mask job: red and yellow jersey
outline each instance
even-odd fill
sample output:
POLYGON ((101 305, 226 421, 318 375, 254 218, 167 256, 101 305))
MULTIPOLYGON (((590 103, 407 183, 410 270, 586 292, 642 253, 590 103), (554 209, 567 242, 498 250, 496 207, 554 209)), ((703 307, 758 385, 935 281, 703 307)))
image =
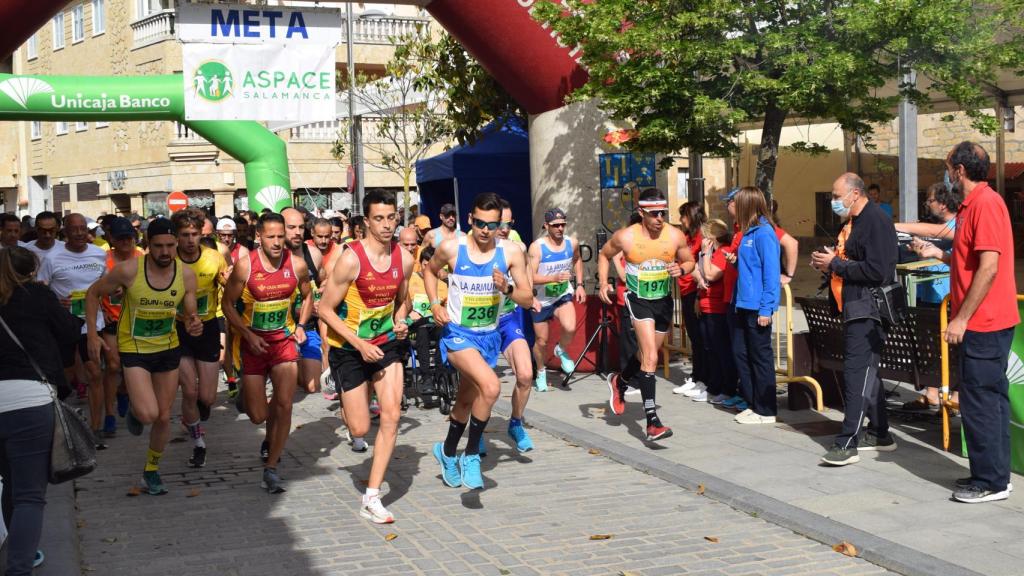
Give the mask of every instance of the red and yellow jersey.
POLYGON ((254 250, 249 255, 250 273, 242 292, 242 317, 244 322, 250 329, 264 337, 272 340, 286 338, 295 332, 295 323, 289 311, 295 296, 298 281, 292 265, 291 255, 286 249, 276 270, 269 270, 264 266, 261 258, 262 250, 254 250))
MULTIPOLYGON (((348 245, 359 260, 359 271, 355 280, 350 284, 344 300, 339 308, 338 313, 345 324, 360 338, 374 344, 379 344, 394 339, 393 318, 398 290, 404 278, 401 246, 396 242, 391 242, 391 263, 386 270, 380 271, 373 268, 367 256, 364 245, 357 241, 348 245)), ((341 336, 329 328, 327 338, 329 346, 350 348, 341 336)))
MULTIPOLYGON (((120 317, 121 311, 121 305, 124 292, 124 288, 120 287, 115 293, 104 297, 100 302, 106 317, 111 321, 107 323, 116 323, 120 317)), ((118 262, 115 258, 113 250, 107 252, 106 263, 106 270, 109 272, 118 262)), ((140 248, 136 247, 135 251, 132 256, 136 258, 145 254, 140 248)))

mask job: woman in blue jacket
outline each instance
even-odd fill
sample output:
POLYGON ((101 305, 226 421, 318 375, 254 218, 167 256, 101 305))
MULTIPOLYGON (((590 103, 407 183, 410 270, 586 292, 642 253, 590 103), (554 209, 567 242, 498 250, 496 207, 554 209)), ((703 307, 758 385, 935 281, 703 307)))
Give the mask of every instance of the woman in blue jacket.
POLYGON ((777 409, 775 388, 776 384, 771 339, 771 319, 778 306, 780 290, 780 244, 770 219, 766 199, 761 190, 755 187, 744 187, 736 194, 736 220, 743 235, 737 254, 738 275, 734 299, 738 330, 742 332, 744 346, 734 350, 741 383, 748 383, 752 389, 741 391, 750 407, 736 416, 735 421, 742 424, 767 424, 776 422, 777 409))

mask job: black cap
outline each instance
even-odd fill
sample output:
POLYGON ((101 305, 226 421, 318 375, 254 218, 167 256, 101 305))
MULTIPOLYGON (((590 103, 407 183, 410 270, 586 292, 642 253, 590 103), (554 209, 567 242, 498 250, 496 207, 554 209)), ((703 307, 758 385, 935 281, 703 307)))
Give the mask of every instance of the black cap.
POLYGON ((136 232, 130 221, 126 218, 120 217, 115 217, 110 219, 109 226, 111 234, 111 238, 115 240, 125 238, 136 237, 136 232))
POLYGON ((441 206, 439 213, 442 215, 446 215, 455 213, 456 209, 454 205, 450 203, 446 203, 441 206))
POLYGON ((148 239, 152 239, 155 236, 166 234, 175 235, 175 230, 170 220, 161 217, 150 222, 146 231, 148 239))
POLYGON ((556 207, 549 210, 545 212, 544 217, 545 223, 550 223, 559 220, 565 221, 566 217, 565 213, 561 209, 556 207))

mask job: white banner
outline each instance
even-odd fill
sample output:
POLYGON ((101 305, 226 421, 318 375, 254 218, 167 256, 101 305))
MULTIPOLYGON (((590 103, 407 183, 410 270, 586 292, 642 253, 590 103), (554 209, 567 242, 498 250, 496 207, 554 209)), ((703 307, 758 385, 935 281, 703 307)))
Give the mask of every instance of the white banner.
POLYGON ((274 43, 279 44, 327 44, 335 46, 340 42, 342 19, 340 9, 220 4, 190 4, 178 2, 175 25, 179 40, 183 42, 254 44, 274 43))
POLYGON ((187 120, 326 121, 335 120, 335 48, 328 45, 272 45, 183 44, 183 71, 185 98, 185 115, 187 120))

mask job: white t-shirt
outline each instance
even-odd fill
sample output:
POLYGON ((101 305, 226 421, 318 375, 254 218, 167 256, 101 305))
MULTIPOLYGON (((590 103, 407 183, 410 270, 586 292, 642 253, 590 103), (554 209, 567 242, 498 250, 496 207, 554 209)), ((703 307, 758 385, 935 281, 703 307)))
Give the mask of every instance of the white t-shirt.
MULTIPOLYGON (((84 319, 85 294, 89 287, 103 275, 106 269, 106 252, 101 248, 89 243, 83 252, 72 252, 63 245, 51 249, 43 260, 38 275, 38 280, 47 283, 59 299, 72 299, 71 313, 84 319)), ((97 314, 97 330, 101 330, 104 325, 103 314, 97 314)), ((86 333, 86 328, 83 324, 82 333, 86 333)))
POLYGON ((55 248, 64 246, 64 242, 56 239, 50 249, 43 249, 37 246, 37 240, 33 240, 25 244, 24 247, 30 250, 36 254, 41 263, 50 252, 55 248))

